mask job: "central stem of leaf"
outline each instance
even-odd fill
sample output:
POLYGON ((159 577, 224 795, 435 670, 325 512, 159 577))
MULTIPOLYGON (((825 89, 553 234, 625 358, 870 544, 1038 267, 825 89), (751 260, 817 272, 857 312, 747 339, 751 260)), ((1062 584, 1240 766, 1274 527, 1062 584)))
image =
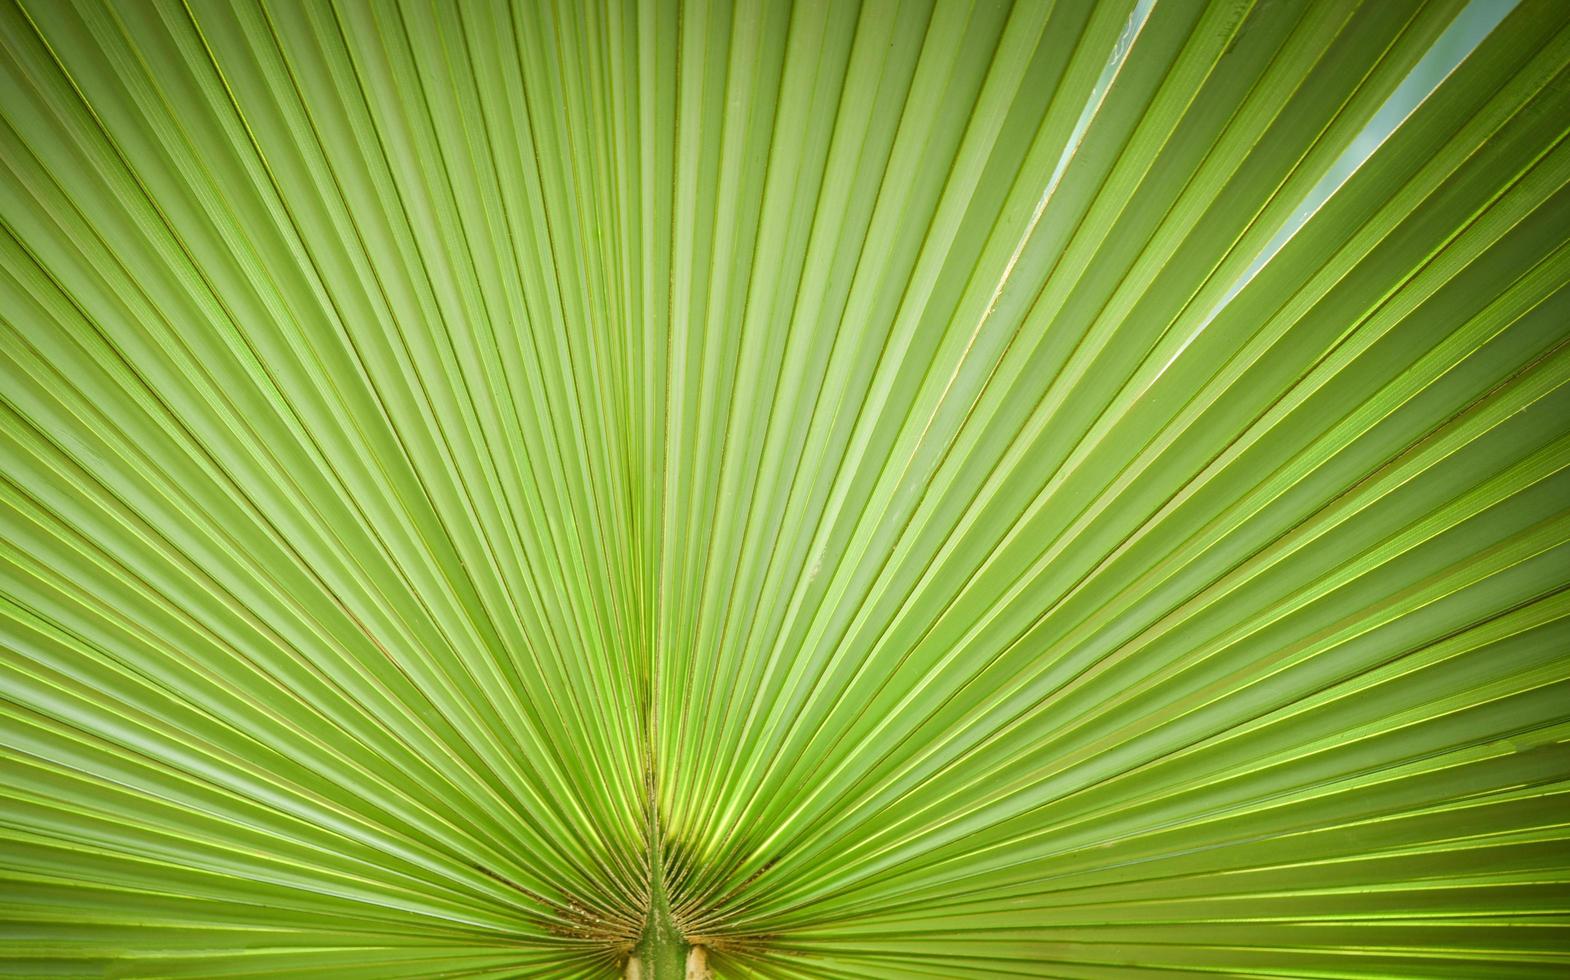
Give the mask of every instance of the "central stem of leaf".
POLYGON ((626 965, 626 980, 710 980, 706 948, 700 945, 690 945, 672 915, 666 882, 663 849, 664 834, 661 825, 655 774, 659 699, 658 659, 650 668, 644 749, 644 772, 647 812, 647 864, 649 879, 648 910, 644 930, 626 965))
POLYGON ((683 980, 687 975, 688 945, 673 920, 663 879, 663 870, 657 862, 652 869, 649 909, 645 928, 627 972, 628 980, 683 980))

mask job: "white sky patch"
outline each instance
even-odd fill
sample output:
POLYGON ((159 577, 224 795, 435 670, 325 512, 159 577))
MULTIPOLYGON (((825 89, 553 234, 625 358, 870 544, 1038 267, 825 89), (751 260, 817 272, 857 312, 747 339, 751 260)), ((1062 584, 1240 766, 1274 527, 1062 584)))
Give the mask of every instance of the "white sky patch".
POLYGON ((1074 126, 1047 185, 1038 208, 1038 214, 1044 207, 1083 140, 1085 132, 1104 102, 1107 93, 1126 60, 1136 38, 1147 22, 1157 0, 1138 0, 1107 62, 1074 126))
POLYGON ((1207 325, 1345 183, 1509 13, 1520 0, 1471 0, 1416 64, 1342 154, 1328 168, 1323 177, 1308 191, 1301 203, 1210 312, 1199 329, 1207 325))

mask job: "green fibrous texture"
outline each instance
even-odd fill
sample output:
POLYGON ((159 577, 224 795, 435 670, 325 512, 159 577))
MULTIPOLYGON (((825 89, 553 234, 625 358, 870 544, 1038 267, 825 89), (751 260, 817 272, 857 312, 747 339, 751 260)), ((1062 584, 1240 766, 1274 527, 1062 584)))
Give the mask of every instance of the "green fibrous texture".
POLYGON ((224 978, 702 978, 1563 977, 1570 968, 1570 2, 1544 0, 0 0, 0 975, 224 978))

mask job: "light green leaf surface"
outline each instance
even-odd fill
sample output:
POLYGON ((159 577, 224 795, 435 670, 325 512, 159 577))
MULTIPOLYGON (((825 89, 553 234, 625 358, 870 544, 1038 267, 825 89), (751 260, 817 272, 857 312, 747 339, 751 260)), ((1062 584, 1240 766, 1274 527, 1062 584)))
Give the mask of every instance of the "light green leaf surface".
POLYGON ((1570 970, 1570 5, 1558 0, 861 0, 2 0, 0 31, 0 975, 202 977, 669 977, 694 945, 717 977, 1548 977, 1570 970), (1475 50, 1416 89, 1423 65, 1475 21, 1475 50))

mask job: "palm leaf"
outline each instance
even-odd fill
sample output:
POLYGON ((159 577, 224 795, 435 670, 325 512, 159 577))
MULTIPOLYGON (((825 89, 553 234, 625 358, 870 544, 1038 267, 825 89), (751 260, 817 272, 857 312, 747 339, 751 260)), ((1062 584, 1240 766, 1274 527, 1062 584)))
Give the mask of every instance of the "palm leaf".
POLYGON ((8 0, 0 8, 0 761, 0 971, 8 976, 725 977, 1548 976, 1570 969, 1570 470, 1570 7, 1557 0, 796 1, 8 0))

